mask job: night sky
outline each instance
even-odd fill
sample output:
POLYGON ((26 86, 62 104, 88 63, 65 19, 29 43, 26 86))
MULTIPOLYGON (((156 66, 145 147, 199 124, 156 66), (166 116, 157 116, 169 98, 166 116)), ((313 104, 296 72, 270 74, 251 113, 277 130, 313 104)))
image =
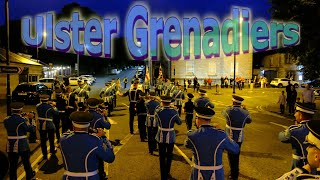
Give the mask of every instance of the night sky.
MULTIPOLYGON (((63 6, 70 3, 75 2, 79 3, 82 6, 88 7, 102 16, 107 15, 112 16, 117 15, 120 19, 120 23, 124 25, 124 19, 129 9, 133 4, 142 2, 147 4, 150 8, 151 16, 160 16, 167 17, 170 15, 177 15, 181 18, 190 15, 196 15, 202 18, 206 16, 215 16, 221 20, 230 14, 232 6, 238 6, 251 8, 253 20, 259 18, 270 19, 270 15, 268 11, 271 5, 269 4, 268 0, 201 0, 194 1, 188 0, 151 0, 143 1, 121 0, 27 0, 9 0, 10 18, 16 20, 26 15, 33 16, 37 14, 52 11, 59 13, 63 6)), ((5 20, 4 15, 5 14, 4 7, 4 1, 1 1, 0 8, 0 25, 4 25, 5 20)))

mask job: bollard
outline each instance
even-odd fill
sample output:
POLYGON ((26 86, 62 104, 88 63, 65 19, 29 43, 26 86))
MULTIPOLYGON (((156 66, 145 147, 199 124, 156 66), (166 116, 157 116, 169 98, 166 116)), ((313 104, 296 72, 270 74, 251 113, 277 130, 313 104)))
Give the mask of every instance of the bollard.
POLYGON ((216 93, 217 95, 221 94, 220 91, 221 88, 219 84, 216 84, 216 93))

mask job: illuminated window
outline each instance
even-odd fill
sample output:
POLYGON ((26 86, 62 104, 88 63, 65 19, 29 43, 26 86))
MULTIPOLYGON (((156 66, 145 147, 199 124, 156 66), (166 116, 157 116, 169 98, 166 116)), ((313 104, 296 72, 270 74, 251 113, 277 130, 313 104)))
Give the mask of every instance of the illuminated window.
POLYGON ((186 75, 192 75, 190 76, 194 75, 194 61, 186 60, 186 75))
POLYGON ((208 71, 208 75, 216 75, 217 71, 216 73, 216 62, 212 61, 209 62, 208 71))

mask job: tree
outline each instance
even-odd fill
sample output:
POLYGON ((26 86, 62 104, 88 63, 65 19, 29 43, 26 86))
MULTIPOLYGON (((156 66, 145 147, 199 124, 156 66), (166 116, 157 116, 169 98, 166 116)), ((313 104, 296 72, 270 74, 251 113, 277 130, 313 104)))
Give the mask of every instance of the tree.
POLYGON ((280 49, 279 51, 283 53, 287 53, 297 60, 297 65, 301 65, 303 66, 301 70, 304 74, 305 78, 310 80, 315 79, 320 77, 320 47, 318 43, 320 40, 320 23, 316 23, 320 18, 320 1, 318 0, 270 0, 272 6, 270 10, 272 14, 273 19, 280 19, 284 21, 294 21, 300 23, 300 44, 296 46, 280 49))

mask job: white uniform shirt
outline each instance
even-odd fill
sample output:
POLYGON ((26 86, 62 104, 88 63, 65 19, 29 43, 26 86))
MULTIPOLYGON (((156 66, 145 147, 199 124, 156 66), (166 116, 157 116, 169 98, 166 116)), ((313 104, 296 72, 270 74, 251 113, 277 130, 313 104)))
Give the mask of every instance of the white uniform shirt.
POLYGON ((313 89, 308 89, 310 90, 305 89, 302 93, 302 102, 305 103, 313 103, 314 101, 314 96, 313 89))

